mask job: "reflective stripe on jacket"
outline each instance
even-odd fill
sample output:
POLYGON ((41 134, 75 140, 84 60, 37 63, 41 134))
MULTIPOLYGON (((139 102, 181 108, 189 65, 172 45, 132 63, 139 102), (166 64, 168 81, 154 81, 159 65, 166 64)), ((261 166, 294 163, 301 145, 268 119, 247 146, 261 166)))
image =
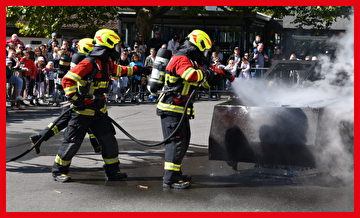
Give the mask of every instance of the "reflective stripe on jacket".
MULTIPOLYGON (((177 91, 170 91, 166 93, 161 96, 157 105, 157 109, 163 111, 178 113, 183 113, 184 111, 185 103, 189 96, 192 90, 194 90, 204 78, 202 70, 198 69, 197 65, 184 54, 179 52, 173 55, 166 68, 165 82, 165 86, 170 89, 174 89, 177 91)), ((188 115, 194 115, 194 111, 192 105, 187 110, 188 115)), ((208 82, 204 84, 206 85, 202 87, 208 86, 208 82)))
MULTIPOLYGON (((97 57, 96 60, 96 66, 95 66, 87 59, 85 59, 78 63, 73 69, 69 70, 67 74, 62 78, 62 85, 64 89, 66 95, 72 100, 76 100, 78 93, 82 92, 78 90, 87 90, 87 93, 83 93, 81 94, 90 95, 101 96, 108 91, 110 76, 114 77, 131 76, 137 71, 137 68, 133 67, 122 66, 115 64, 113 66, 112 72, 102 72, 102 65, 101 61, 97 57), (87 80, 90 75, 94 66, 98 69, 98 70, 88 88, 86 88, 88 82, 87 80)), ((105 113, 107 112, 105 101, 102 101, 102 103, 97 103, 93 100, 85 98, 85 105, 96 108, 105 113)), ((91 109, 86 109, 84 110, 74 110, 76 113, 87 116, 95 116, 95 111, 91 109)), ((109 63, 111 66, 113 61, 109 60, 108 69, 110 69, 109 63)))

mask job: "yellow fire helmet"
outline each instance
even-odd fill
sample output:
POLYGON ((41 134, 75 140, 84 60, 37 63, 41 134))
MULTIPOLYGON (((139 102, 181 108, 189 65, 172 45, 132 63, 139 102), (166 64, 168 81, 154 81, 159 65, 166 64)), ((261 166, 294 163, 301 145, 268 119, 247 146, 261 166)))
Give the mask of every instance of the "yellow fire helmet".
POLYGON ((114 48, 115 45, 120 42, 120 38, 113 30, 107 29, 102 29, 98 31, 97 31, 94 38, 96 44, 110 48, 114 48))
POLYGON ((202 53, 204 50, 210 50, 212 46, 211 40, 210 38, 204 31, 200 30, 193 30, 188 36, 189 41, 199 48, 199 49, 202 53))
POLYGON ((85 39, 81 39, 78 43, 77 48, 78 48, 78 52, 85 54, 89 53, 94 47, 93 43, 93 39, 91 38, 83 38, 85 39))

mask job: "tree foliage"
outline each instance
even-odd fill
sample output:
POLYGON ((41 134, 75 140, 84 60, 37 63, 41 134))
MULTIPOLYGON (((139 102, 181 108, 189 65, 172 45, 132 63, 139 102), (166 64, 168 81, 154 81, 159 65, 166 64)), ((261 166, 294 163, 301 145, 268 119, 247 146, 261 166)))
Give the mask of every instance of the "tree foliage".
POLYGON ((245 14, 253 12, 258 12, 266 14, 273 18, 277 18, 281 19, 285 16, 294 16, 295 18, 293 22, 297 28, 301 28, 305 26, 313 27, 311 28, 316 29, 328 29, 334 21, 335 21, 340 17, 344 17, 350 19, 350 16, 353 12, 353 7, 349 6, 236 6, 222 7, 220 6, 221 9, 228 12, 233 12, 245 14))
MULTIPOLYGON (((137 13, 136 25, 136 31, 144 35, 144 39, 148 38, 155 20, 172 8, 174 10, 180 10, 184 12, 182 16, 184 18, 196 17, 200 13, 206 13, 205 8, 201 6, 193 6, 189 7, 181 6, 140 6, 136 7, 92 6, 7 6, 6 13, 7 24, 14 24, 18 27, 21 34, 26 35, 33 35, 49 37, 53 31, 60 33, 62 27, 69 26, 77 28, 82 31, 87 32, 93 32, 100 28, 107 23, 114 20, 120 8, 131 8, 137 13)), ((299 27, 305 26, 310 26, 316 29, 327 29, 339 17, 344 16, 348 18, 353 11, 353 7, 341 6, 249 6, 219 6, 217 7, 229 13, 246 14, 253 12, 259 12, 264 13, 275 18, 282 18, 289 15, 295 16, 294 23, 299 27)))
POLYGON ((19 28, 19 32, 24 35, 32 35, 50 37, 52 32, 56 32, 60 33, 62 27, 69 26, 77 28, 82 31, 87 32, 92 32, 109 22, 110 20, 114 20, 119 9, 118 7, 82 6, 78 7, 72 6, 11 6, 6 8, 6 19, 7 24, 14 24, 19 28))

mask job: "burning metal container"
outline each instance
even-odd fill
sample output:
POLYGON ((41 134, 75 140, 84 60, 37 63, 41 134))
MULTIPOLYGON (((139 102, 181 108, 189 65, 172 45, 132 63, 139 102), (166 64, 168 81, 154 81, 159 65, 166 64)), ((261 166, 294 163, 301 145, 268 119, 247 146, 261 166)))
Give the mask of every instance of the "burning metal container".
MULTIPOLYGON (((216 105, 214 109, 209 139, 209 160, 224 160, 235 169, 237 162, 246 162, 255 163, 255 173, 259 166, 263 167, 262 172, 268 172, 265 166, 279 166, 283 169, 287 167, 299 169, 304 168, 314 168, 318 166, 317 158, 317 154, 324 146, 324 141, 328 118, 325 114, 326 108, 331 106, 334 102, 324 102, 313 107, 272 106, 260 107, 253 104, 248 99, 240 97, 221 104, 216 105)), ((316 62, 304 61, 280 61, 275 63, 267 72, 264 80, 266 84, 270 84, 292 85, 299 84, 306 80, 314 80, 316 62), (291 78, 291 73, 299 75, 294 79, 291 78)), ((284 175, 291 171, 283 171, 284 175)))
POLYGON ((321 117, 323 108, 302 108, 280 107, 253 107, 242 105, 238 100, 234 100, 221 104, 215 105, 209 139, 209 160, 220 160, 240 162, 252 162, 260 164, 271 164, 310 167, 315 167, 316 163, 314 155, 317 145, 317 135, 321 129, 321 117))

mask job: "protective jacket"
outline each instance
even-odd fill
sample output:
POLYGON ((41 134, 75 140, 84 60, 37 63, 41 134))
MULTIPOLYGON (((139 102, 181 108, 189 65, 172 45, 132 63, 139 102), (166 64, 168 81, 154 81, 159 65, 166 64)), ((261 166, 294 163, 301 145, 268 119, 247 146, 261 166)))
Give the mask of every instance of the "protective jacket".
MULTIPOLYGON (((86 58, 79 63, 64 76, 62 80, 62 85, 66 94, 70 101, 74 101, 78 100, 82 96, 86 96, 93 95, 99 98, 99 100, 92 100, 85 97, 83 101, 84 101, 85 105, 91 107, 95 108, 105 113, 107 112, 106 105, 105 97, 103 93, 107 93, 110 79, 110 76, 116 77, 127 76, 132 76, 134 72, 137 72, 137 67, 132 67, 122 66, 115 64, 110 60, 106 63, 95 57, 90 58, 86 58), (94 78, 90 78, 94 67, 97 71, 93 77, 94 78)), ((89 108, 87 108, 83 110, 74 110, 77 114, 88 116, 95 116, 95 111, 89 108)))
MULTIPOLYGON (((174 54, 167 66, 165 70, 165 90, 169 90, 161 96, 157 105, 157 115, 168 114, 182 114, 184 111, 185 104, 191 93, 199 84, 204 78, 203 72, 196 63, 191 60, 185 53, 177 52, 179 53, 174 54)), ((187 111, 187 115, 194 116, 194 111, 192 106, 190 106, 187 111)), ((206 82, 201 86, 206 89, 210 87, 209 83, 206 82)))

